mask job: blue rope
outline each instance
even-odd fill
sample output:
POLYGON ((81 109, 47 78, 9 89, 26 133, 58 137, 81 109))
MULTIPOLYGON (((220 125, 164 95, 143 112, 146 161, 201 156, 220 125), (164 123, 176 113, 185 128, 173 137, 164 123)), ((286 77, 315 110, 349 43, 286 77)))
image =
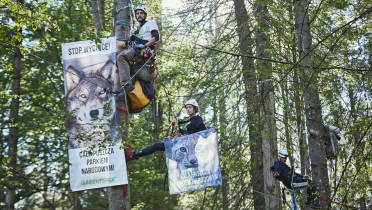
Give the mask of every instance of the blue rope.
POLYGON ((119 20, 121 21, 117 21, 116 24, 116 25, 120 24, 118 25, 128 25, 130 27, 131 26, 130 22, 129 22, 125 20, 119 20))
POLYGON ((115 39, 118 41, 126 41, 128 39, 115 39))
POLYGON ((295 197, 295 193, 293 189, 293 186, 292 189, 292 210, 298 210, 298 207, 297 202, 295 197))

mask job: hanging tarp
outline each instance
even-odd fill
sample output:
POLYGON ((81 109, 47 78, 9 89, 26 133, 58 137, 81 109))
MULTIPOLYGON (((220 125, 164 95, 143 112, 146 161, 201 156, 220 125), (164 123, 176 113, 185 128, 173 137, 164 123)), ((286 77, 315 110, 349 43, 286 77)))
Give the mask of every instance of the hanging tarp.
POLYGON ((72 191, 77 191, 119 185, 127 184, 127 174, 126 163, 123 149, 120 149, 121 136, 117 130, 117 126, 119 121, 117 117, 115 103, 112 95, 106 92, 104 88, 113 90, 114 82, 116 55, 116 41, 114 37, 101 39, 102 43, 96 43, 93 41, 81 41, 62 45, 62 53, 65 84, 66 110, 68 114, 67 119, 69 158, 70 164, 70 187, 72 191))
POLYGON ((215 128, 209 128, 207 130, 173 139, 167 139, 164 141, 165 145, 166 157, 168 169, 169 187, 170 194, 178 194, 203 189, 220 185, 222 182, 218 150, 218 145, 217 132, 215 128))

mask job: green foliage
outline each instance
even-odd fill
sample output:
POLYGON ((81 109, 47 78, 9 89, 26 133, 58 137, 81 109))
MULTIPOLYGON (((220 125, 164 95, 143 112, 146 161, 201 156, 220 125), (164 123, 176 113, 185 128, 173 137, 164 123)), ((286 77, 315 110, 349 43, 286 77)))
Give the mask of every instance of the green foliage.
MULTIPOLYGON (((163 152, 128 163, 128 174, 130 183, 131 205, 133 209, 252 209, 253 195, 251 188, 253 182, 251 167, 264 164, 262 159, 251 160, 251 146, 255 146, 261 137, 249 138, 249 125, 259 129, 261 103, 257 102, 247 104, 244 74, 248 71, 258 80, 271 74, 274 87, 278 142, 280 147, 287 147, 292 154, 299 156, 298 141, 298 120, 303 123, 303 109, 304 93, 309 84, 300 82, 305 77, 299 65, 293 68, 293 64, 299 61, 293 15, 293 5, 288 1, 270 1, 267 6, 270 12, 269 26, 261 29, 268 30, 270 45, 268 51, 272 60, 283 61, 290 64, 272 62, 272 67, 259 72, 254 69, 243 69, 242 58, 203 48, 195 44, 212 47, 216 49, 237 54, 248 54, 240 51, 237 25, 232 3, 223 1, 202 1, 157 52, 157 64, 160 74, 156 81, 157 99, 162 102, 162 119, 156 133, 150 105, 142 113, 131 116, 131 124, 127 125, 130 145, 137 150, 141 149, 171 135, 170 118, 170 108, 174 109, 178 118, 184 118, 183 103, 190 98, 195 98, 200 105, 201 114, 207 127, 214 126, 218 127, 220 159, 224 185, 181 195, 169 195, 166 177, 167 171, 163 152)), ((1 175, 0 208, 4 206, 6 190, 5 186, 10 184, 17 187, 16 201, 20 209, 51 209, 51 205, 59 209, 69 209, 73 206, 75 194, 69 193, 68 154, 66 120, 74 118, 74 113, 65 113, 64 75, 61 59, 61 46, 65 41, 94 40, 109 35, 112 30, 111 21, 107 21, 107 31, 98 31, 94 28, 81 35, 79 34, 94 24, 89 1, 19 1, 1 0, 0 5, 0 63, 0 171, 1 175), (10 100, 16 97, 20 98, 18 155, 16 173, 10 173, 8 151, 10 100), (22 51, 21 94, 17 96, 11 93, 13 71, 12 54, 17 41, 22 41, 20 47, 22 51), (16 179, 12 184, 5 179, 11 175, 16 179), (31 53, 50 62, 42 61, 31 53)), ((313 63, 318 86, 324 123, 339 126, 348 138, 347 144, 341 145, 338 160, 328 161, 331 190, 337 199, 353 206, 353 201, 362 197, 371 198, 371 130, 370 123, 371 91, 372 39, 370 14, 360 18, 356 23, 335 32, 340 27, 359 15, 372 5, 367 1, 354 2, 338 0, 339 1, 313 1, 309 7, 314 50, 313 63)), ((145 4, 149 9, 148 19, 152 18, 161 20, 163 42, 167 38, 194 4, 183 3, 177 11, 163 9, 159 1, 133 1, 134 5, 145 4)), ((98 189, 77 194, 81 208, 108 208, 108 200, 91 195, 109 198, 109 189, 98 189)), ((246 21, 252 31, 259 26, 253 15, 252 5, 246 4, 250 19, 246 21)), ((106 1, 105 14, 111 14, 112 2, 106 1)), ((263 61, 254 59, 254 66, 263 61)), ((255 34, 250 34, 251 38, 255 39, 255 34)), ((253 51, 258 47, 252 44, 253 51)))

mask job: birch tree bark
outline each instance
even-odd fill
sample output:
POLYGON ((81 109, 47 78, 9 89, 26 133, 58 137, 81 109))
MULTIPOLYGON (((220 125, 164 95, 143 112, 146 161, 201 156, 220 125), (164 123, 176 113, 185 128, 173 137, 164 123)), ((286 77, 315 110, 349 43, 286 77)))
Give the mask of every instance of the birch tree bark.
MULTIPOLYGON (((129 183, 125 186, 116 186, 110 188, 109 201, 109 210, 131 210, 130 201, 130 188, 129 183), (124 193, 125 188, 128 195, 124 193)), ((129 0, 116 0, 116 6, 115 10, 117 11, 122 8, 126 8, 120 11, 115 17, 115 22, 122 20, 130 21, 130 11, 128 6, 129 4, 129 0)), ((130 35, 130 26, 116 25, 115 28, 115 35, 116 39, 127 39, 130 35)), ((118 112, 118 116, 120 120, 119 124, 122 126, 129 123, 129 116, 122 112, 118 112)), ((121 88, 118 68, 116 68, 114 88, 114 91, 120 91, 121 88)), ((122 108, 128 112, 126 102, 122 101, 116 102, 116 107, 122 108)), ((128 131, 129 130, 125 129, 121 131, 122 137, 122 141, 128 141, 128 131)), ((118 53, 120 53, 120 49, 117 49, 118 53)))
MULTIPOLYGON (((263 192, 263 166, 259 163, 262 158, 262 143, 261 138, 258 138, 258 123, 255 117, 259 114, 256 110, 255 107, 257 103, 257 83, 253 60, 252 58, 242 57, 243 76, 245 87, 245 96, 247 108, 249 127, 249 138, 252 143, 250 148, 251 154, 251 179, 253 189, 254 205, 254 209, 262 209, 265 205, 265 201, 263 196, 256 191, 263 192)), ((237 22, 239 41, 239 45, 241 54, 253 55, 252 49, 253 43, 253 39, 251 38, 252 32, 249 24, 250 18, 247 12, 244 0, 234 0, 235 13, 237 22)))
POLYGON ((308 4, 307 0, 295 1, 295 26, 297 35, 298 49, 299 56, 303 59, 301 63, 304 76, 303 83, 305 86, 304 90, 306 122, 307 129, 310 135, 309 140, 309 145, 312 174, 312 178, 321 196, 326 197, 330 197, 330 192, 329 181, 327 171, 327 160, 325 154, 325 142, 324 133, 322 125, 322 117, 321 106, 319 98, 319 93, 317 87, 317 75, 313 68, 314 64, 312 60, 313 52, 311 52, 312 46, 312 37, 310 31, 310 27, 308 11, 308 4))
MULTIPOLYGON (((262 159, 264 186, 264 191, 268 196, 265 197, 265 202, 266 208, 273 209, 281 209, 281 205, 280 200, 276 199, 276 198, 280 197, 280 184, 274 180, 270 168, 278 158, 275 113, 275 105, 272 80, 271 63, 264 61, 258 61, 257 68, 258 73, 261 77, 260 84, 260 107, 261 126, 262 149, 263 158, 262 159)), ((257 19, 258 25, 256 29, 256 53, 258 57, 266 58, 270 57, 267 50, 270 45, 269 38, 267 34, 269 30, 268 17, 268 11, 265 0, 254 2, 254 15, 257 19)))
MULTIPOLYGON (((11 168, 12 176, 8 177, 7 181, 12 182, 15 180, 14 175, 14 171, 16 170, 17 162, 17 155, 18 147, 17 149, 18 139, 18 127, 17 122, 18 124, 19 100, 20 92, 21 70, 21 63, 22 55, 19 48, 15 46, 14 50, 13 59, 12 67, 13 65, 13 73, 12 80, 13 78, 12 87, 12 96, 15 96, 11 100, 11 102, 9 114, 9 118, 11 122, 9 125, 8 153, 8 154, 11 159, 7 166, 11 168)), ((15 193, 16 187, 11 184, 7 186, 6 205, 6 210, 15 210, 15 193)), ((16 46, 20 45, 22 41, 16 41, 15 44, 16 46)), ((22 30, 19 31, 22 33, 22 30)))

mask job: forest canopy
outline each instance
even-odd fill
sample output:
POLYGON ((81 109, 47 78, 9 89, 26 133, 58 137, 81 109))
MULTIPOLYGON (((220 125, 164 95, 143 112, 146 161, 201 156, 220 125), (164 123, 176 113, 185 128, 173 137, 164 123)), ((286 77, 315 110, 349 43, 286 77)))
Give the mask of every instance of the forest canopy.
MULTIPOLYGON (((67 113, 62 52, 62 43, 89 40, 99 42, 99 38, 112 37, 117 29, 113 17, 119 18, 121 14, 128 15, 129 27, 123 26, 128 34, 133 34, 139 25, 135 18, 129 15, 129 6, 119 10, 118 5, 145 5, 148 11, 147 20, 154 20, 159 26, 160 40, 157 44, 156 64, 159 74, 156 80, 156 98, 140 113, 130 115, 126 124, 121 127, 126 129, 125 138, 134 149, 138 150, 172 135, 171 116, 175 113, 177 119, 185 119, 184 103, 190 99, 196 99, 206 127, 217 127, 222 182, 220 186, 178 195, 170 195, 168 189, 167 168, 163 151, 128 163, 129 197, 127 207, 135 209, 291 209, 292 201, 286 190, 287 204, 282 203, 284 185, 273 177, 270 167, 279 159, 278 152, 285 148, 289 154, 287 165, 294 166, 297 173, 309 175, 317 187, 321 203, 330 208, 372 208, 372 108, 372 2, 365 0, 358 1, 258 0, 253 1, 237 0, 171 1, 149 0, 137 1, 73 0, 50 1, 0 0, 0 7, 0 175, 0 209, 117 209, 110 203, 114 198, 114 190, 107 188, 70 193, 70 185, 67 128, 66 122, 71 113, 67 113), (333 156, 326 152, 328 135, 324 125, 333 125, 341 130, 336 148, 338 154, 333 156)), ((296 191, 298 206, 305 210, 306 191, 296 191)))

